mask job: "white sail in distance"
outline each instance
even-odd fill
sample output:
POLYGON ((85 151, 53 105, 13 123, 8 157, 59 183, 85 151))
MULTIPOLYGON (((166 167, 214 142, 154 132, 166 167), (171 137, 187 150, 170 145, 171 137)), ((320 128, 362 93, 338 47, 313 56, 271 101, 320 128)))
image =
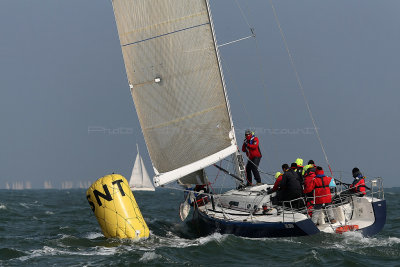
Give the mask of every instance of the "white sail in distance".
POLYGON ((113 7, 129 84, 142 130, 156 176, 153 181, 158 186, 171 182, 210 165, 236 152, 237 148, 222 76, 207 1, 203 0, 113 0, 113 7))
POLYGON ((144 164, 143 161, 142 156, 141 158, 138 148, 137 150, 137 154, 136 158, 129 183, 131 190, 136 191, 155 191, 154 185, 152 183, 144 164))

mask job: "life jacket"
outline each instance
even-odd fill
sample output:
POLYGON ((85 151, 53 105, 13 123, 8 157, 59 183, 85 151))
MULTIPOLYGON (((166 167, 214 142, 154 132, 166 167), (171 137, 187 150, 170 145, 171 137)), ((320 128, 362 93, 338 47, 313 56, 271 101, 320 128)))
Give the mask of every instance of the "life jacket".
POLYGON ((358 179, 358 181, 356 180, 350 186, 352 192, 356 193, 360 193, 364 195, 366 195, 366 188, 365 181, 365 177, 363 176, 358 179), (355 183, 356 181, 358 182, 356 183, 355 183))
POLYGON ((313 181, 314 185, 315 204, 321 204, 330 203, 332 202, 332 198, 329 185, 332 179, 332 178, 322 174, 320 175, 316 175, 313 181))
POLYGON ((306 165, 303 169, 303 173, 302 173, 305 178, 310 172, 314 172, 315 174, 316 169, 316 165, 314 164, 308 164, 310 165, 306 165))
MULTIPOLYGON (((199 192, 203 190, 204 193, 209 193, 209 191, 206 185, 196 185, 194 189, 191 189, 195 192, 194 193, 196 204, 199 207, 204 205, 208 203, 209 201, 208 195, 206 195, 199 193, 199 192)), ((194 200, 193 203, 189 198, 188 201, 191 206, 195 206, 194 200)))

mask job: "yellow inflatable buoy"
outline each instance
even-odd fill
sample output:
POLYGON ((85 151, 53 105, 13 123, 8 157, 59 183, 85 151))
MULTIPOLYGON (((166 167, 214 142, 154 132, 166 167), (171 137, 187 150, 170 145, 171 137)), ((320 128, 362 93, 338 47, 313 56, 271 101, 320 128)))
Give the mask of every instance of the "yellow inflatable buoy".
POLYGON ((141 239, 149 237, 149 229, 140 211, 132 192, 126 179, 122 176, 118 174, 110 174, 99 179, 89 187, 86 193, 87 199, 99 223, 103 233, 107 238, 111 237, 141 239))

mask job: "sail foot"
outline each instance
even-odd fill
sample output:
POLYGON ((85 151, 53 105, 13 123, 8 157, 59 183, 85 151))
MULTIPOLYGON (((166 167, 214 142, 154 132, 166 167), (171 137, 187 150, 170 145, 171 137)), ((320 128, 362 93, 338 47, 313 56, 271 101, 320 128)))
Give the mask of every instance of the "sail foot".
POLYGON ((177 169, 158 175, 153 178, 154 184, 157 186, 161 186, 168 183, 172 182, 187 175, 196 171, 207 167, 232 154, 237 151, 237 145, 232 145, 214 154, 192 163, 177 169))

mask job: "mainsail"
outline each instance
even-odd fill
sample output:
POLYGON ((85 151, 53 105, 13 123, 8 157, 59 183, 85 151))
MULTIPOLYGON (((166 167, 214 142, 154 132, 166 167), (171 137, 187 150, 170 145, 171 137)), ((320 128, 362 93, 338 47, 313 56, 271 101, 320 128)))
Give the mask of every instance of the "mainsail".
POLYGON ((237 147, 224 87, 208 4, 207 0, 113 0, 113 6, 129 84, 142 130, 156 176, 153 181, 158 186, 171 182, 210 165, 236 152, 237 147))
POLYGON ((155 189, 151 181, 144 164, 139 152, 138 145, 137 147, 137 154, 136 158, 129 183, 130 188, 134 191, 154 191, 155 189))

